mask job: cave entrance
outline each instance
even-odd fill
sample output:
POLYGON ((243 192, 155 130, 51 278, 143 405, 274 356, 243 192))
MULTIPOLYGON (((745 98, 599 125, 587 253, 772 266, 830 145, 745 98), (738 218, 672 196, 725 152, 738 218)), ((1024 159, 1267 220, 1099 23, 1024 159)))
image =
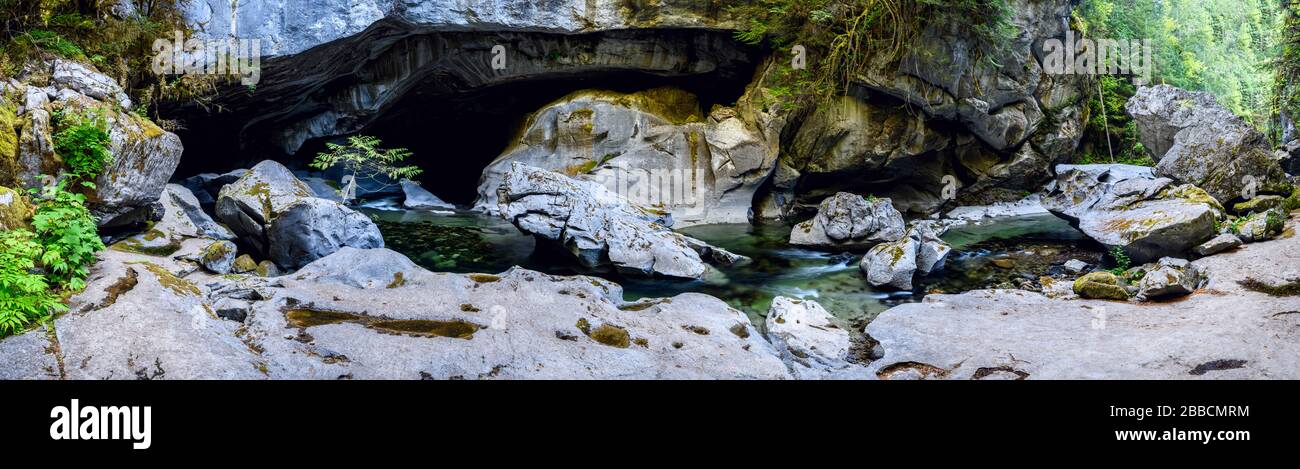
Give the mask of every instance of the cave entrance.
MULTIPOLYGON (((636 73, 615 73, 570 79, 515 83, 448 97, 406 99, 390 112, 361 132, 379 137, 389 146, 406 148, 414 152, 412 162, 425 170, 420 179, 423 186, 444 200, 461 205, 473 203, 482 170, 505 151, 517 138, 529 115, 547 105, 576 91, 594 89, 630 93, 661 86, 673 86, 695 94, 706 113, 713 104, 730 105, 738 99, 748 81, 739 82, 714 75, 668 78, 636 73)), ((324 146, 325 138, 303 147, 310 155, 324 146)))
POLYGON ((386 148, 408 148, 414 155, 408 162, 424 169, 419 182, 441 199, 464 206, 473 203, 482 170, 512 144, 528 116, 552 102, 579 90, 596 89, 627 93, 668 85, 693 93, 706 114, 713 105, 733 105, 743 93, 765 51, 736 42, 726 32, 701 30, 647 30, 576 34, 463 32, 425 33, 396 40, 392 39, 396 25, 380 23, 366 32, 289 57, 273 59, 263 67, 263 78, 255 90, 223 89, 223 98, 206 110, 182 105, 170 115, 185 121, 179 132, 187 151, 175 176, 176 180, 202 173, 220 173, 248 167, 263 159, 279 160, 294 170, 304 169, 328 142, 338 142, 350 135, 363 134, 379 137, 386 148), (488 76, 466 57, 478 57, 499 43, 511 44, 521 55, 510 59, 528 70, 504 79, 488 76), (609 64, 572 66, 556 65, 556 56, 580 56, 629 49, 640 56, 601 59, 609 64), (353 109, 358 89, 375 89, 374 82, 401 92, 371 109, 353 109), (333 127, 303 139, 301 144, 286 151, 285 130, 314 127, 333 127), (336 111, 346 116, 325 126, 309 123, 313 116, 336 111), (671 66, 665 67, 663 54, 669 54, 671 66), (406 73, 398 82, 390 75, 406 73))

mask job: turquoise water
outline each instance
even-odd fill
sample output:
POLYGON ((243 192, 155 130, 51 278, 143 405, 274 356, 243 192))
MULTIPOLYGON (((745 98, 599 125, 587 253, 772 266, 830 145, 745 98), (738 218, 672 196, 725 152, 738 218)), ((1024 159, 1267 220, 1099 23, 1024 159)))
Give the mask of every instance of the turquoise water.
POLYGON ((1101 252, 1065 222, 1050 215, 1004 218, 991 223, 953 228, 944 237, 954 248, 944 269, 918 281, 915 291, 895 292, 870 288, 856 265, 862 253, 837 254, 788 246, 789 224, 737 224, 688 227, 677 231, 754 259, 745 265, 720 269, 725 279, 690 281, 628 277, 614 273, 585 271, 562 254, 537 248, 535 241, 504 220, 472 212, 458 211, 448 214, 394 210, 365 209, 379 224, 389 247, 406 255, 419 264, 434 271, 499 273, 515 265, 554 274, 589 274, 607 278, 623 285, 626 299, 671 296, 689 291, 715 295, 760 322, 776 295, 816 300, 836 316, 849 321, 867 321, 886 309, 903 302, 916 301, 927 292, 953 292, 992 287, 1014 288, 1048 274, 1068 258, 1079 258, 1089 262, 1100 262, 1101 252))

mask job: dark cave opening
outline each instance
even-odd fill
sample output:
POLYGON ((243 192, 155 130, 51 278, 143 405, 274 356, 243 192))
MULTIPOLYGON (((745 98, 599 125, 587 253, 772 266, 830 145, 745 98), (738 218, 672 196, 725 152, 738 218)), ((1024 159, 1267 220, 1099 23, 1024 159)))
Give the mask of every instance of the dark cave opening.
MULTIPOLYGON (((177 108, 171 117, 184 121, 184 127, 177 131, 185 145, 185 155, 173 178, 178 180, 201 173, 220 173, 248 167, 263 159, 275 159, 296 170, 304 168, 330 142, 338 142, 350 135, 363 134, 379 137, 386 148, 408 148, 414 155, 409 161, 425 171, 418 179, 426 189, 448 202, 464 205, 473 202, 482 170, 508 148, 530 114, 578 90, 595 89, 627 93, 665 86, 677 87, 695 95, 705 115, 715 105, 733 106, 752 79, 765 51, 742 44, 711 31, 665 31, 659 31, 654 39, 684 44, 708 44, 689 50, 689 54, 722 54, 729 57, 707 72, 645 71, 623 66, 597 71, 553 69, 541 74, 473 87, 460 86, 460 78, 440 71, 431 72, 394 101, 381 108, 360 130, 335 136, 307 140, 293 154, 286 154, 266 137, 271 130, 250 126, 261 114, 278 112, 292 96, 256 101, 237 94, 250 92, 242 89, 224 89, 238 100, 235 112, 201 112, 192 106, 177 108)), ((330 80, 323 88, 338 89, 360 80, 358 72, 330 80)), ((599 33, 591 38, 567 38, 563 41, 603 43, 599 33)), ((306 65, 280 65, 282 75, 290 75, 306 65)), ((319 106, 305 112, 299 119, 321 110, 319 106)), ((291 63, 297 58, 289 58, 280 63, 291 63)))

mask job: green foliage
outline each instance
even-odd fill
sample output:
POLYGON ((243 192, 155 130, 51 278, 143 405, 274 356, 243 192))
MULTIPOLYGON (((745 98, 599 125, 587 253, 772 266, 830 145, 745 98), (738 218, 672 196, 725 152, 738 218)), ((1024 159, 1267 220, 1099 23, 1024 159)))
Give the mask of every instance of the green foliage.
POLYGON ((64 128, 54 136, 55 151, 63 159, 69 174, 82 180, 94 180, 112 159, 112 155, 108 148, 110 139, 104 119, 96 114, 90 113, 83 117, 69 119, 65 117, 56 118, 56 124, 64 128))
POLYGON ((768 84, 769 90, 779 97, 791 96, 804 105, 810 97, 826 98, 845 92, 854 78, 873 60, 896 61, 912 38, 927 27, 933 26, 971 38, 979 64, 997 65, 993 60, 1018 32, 1010 23, 1010 8, 1007 0, 752 0, 730 8, 735 16, 748 19, 746 25, 735 33, 736 40, 750 44, 766 43, 779 52, 788 53, 793 45, 803 45, 807 51, 809 63, 806 70, 791 70, 787 62, 781 65, 774 82, 768 84))
MULTIPOLYGON (((38 261, 44 268, 50 280, 59 285, 74 290, 84 289, 84 280, 88 273, 88 268, 94 261, 94 254, 105 247, 98 235, 96 221, 86 207, 84 195, 66 190, 67 180, 58 183, 55 187, 47 188, 47 199, 38 203, 31 223, 38 243, 44 248, 38 261)), ((84 187, 93 188, 93 183, 83 182, 84 187)))
POLYGON ((1085 105, 1088 110, 1088 119, 1085 123, 1085 143, 1076 157, 1074 162, 1078 164, 1091 164, 1112 163, 1112 154, 1114 163, 1130 164, 1144 166, 1154 166, 1155 162, 1140 141, 1136 123, 1126 112, 1124 107, 1127 102, 1136 92, 1136 87, 1125 77, 1103 75, 1089 84, 1088 95, 1085 105))
POLYGON ((423 171, 416 166, 398 166, 413 153, 404 148, 382 149, 380 139, 372 136, 357 135, 348 138, 348 145, 326 143, 328 152, 318 154, 311 165, 315 169, 326 170, 340 165, 355 177, 368 178, 383 175, 395 180, 404 179, 413 179, 423 171))
POLYGON ((1117 276, 1122 277, 1125 271, 1129 270, 1131 267, 1131 260, 1121 247, 1117 246, 1109 250, 1109 254, 1116 264, 1115 268, 1109 270, 1109 272, 1117 276))
POLYGON ((20 230, 0 231, 0 337, 20 332, 30 322, 67 309, 51 291, 45 276, 37 272, 37 260, 43 251, 42 246, 34 240, 34 234, 28 230, 20 230))
POLYGON ((1288 119, 1293 120, 1300 116, 1300 82, 1296 82, 1300 74, 1300 3, 1294 2, 1285 2, 1283 6, 1282 23, 1279 34, 1279 51, 1273 64, 1274 68, 1273 88, 1274 96, 1273 108, 1275 112, 1280 113, 1288 119))
MULTIPOLYGON (((1265 126, 1271 119, 1270 105, 1273 101, 1273 76, 1268 67, 1277 53, 1277 34, 1282 16, 1275 0, 1085 0, 1076 11, 1076 19, 1082 32, 1090 37, 1116 39, 1146 39, 1151 41, 1154 64, 1154 81, 1190 90, 1211 92, 1226 107, 1259 127, 1265 126)), ((1132 94, 1131 90, 1112 88, 1103 91, 1109 108, 1112 100, 1122 104, 1132 94)))

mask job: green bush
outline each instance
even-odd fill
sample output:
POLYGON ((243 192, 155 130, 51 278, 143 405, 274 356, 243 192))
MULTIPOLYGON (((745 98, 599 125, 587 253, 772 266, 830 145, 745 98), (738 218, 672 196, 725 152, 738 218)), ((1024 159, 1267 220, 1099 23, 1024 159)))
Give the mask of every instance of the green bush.
POLYGON ((1109 272, 1119 277, 1123 277, 1124 273, 1131 268, 1131 259, 1125 252, 1122 247, 1117 246, 1110 249, 1109 254, 1116 263, 1116 267, 1110 270, 1109 272))
MULTIPOLYGON (((63 160, 70 174, 82 180, 93 180, 98 177, 112 158, 111 152, 109 151, 110 137, 103 118, 92 113, 80 118, 75 118, 73 122, 55 122, 65 127, 55 135, 55 151, 63 160)), ((60 118, 59 121, 66 121, 68 118, 60 118)))
POLYGON ((44 250, 35 239, 35 235, 30 231, 19 229, 0 232, 0 338, 19 332, 30 322, 67 309, 52 291, 45 276, 36 272, 38 258, 44 250))
MULTIPOLYGON (((49 198, 38 204, 32 219, 37 241, 43 248, 39 261, 46 271, 49 279, 60 286, 72 290, 80 290, 88 273, 88 268, 95 261, 94 254, 105 247, 97 232, 97 222, 86 207, 84 195, 66 191, 66 179, 53 188, 49 198)), ((93 183, 83 182, 86 187, 93 188, 93 183)))

